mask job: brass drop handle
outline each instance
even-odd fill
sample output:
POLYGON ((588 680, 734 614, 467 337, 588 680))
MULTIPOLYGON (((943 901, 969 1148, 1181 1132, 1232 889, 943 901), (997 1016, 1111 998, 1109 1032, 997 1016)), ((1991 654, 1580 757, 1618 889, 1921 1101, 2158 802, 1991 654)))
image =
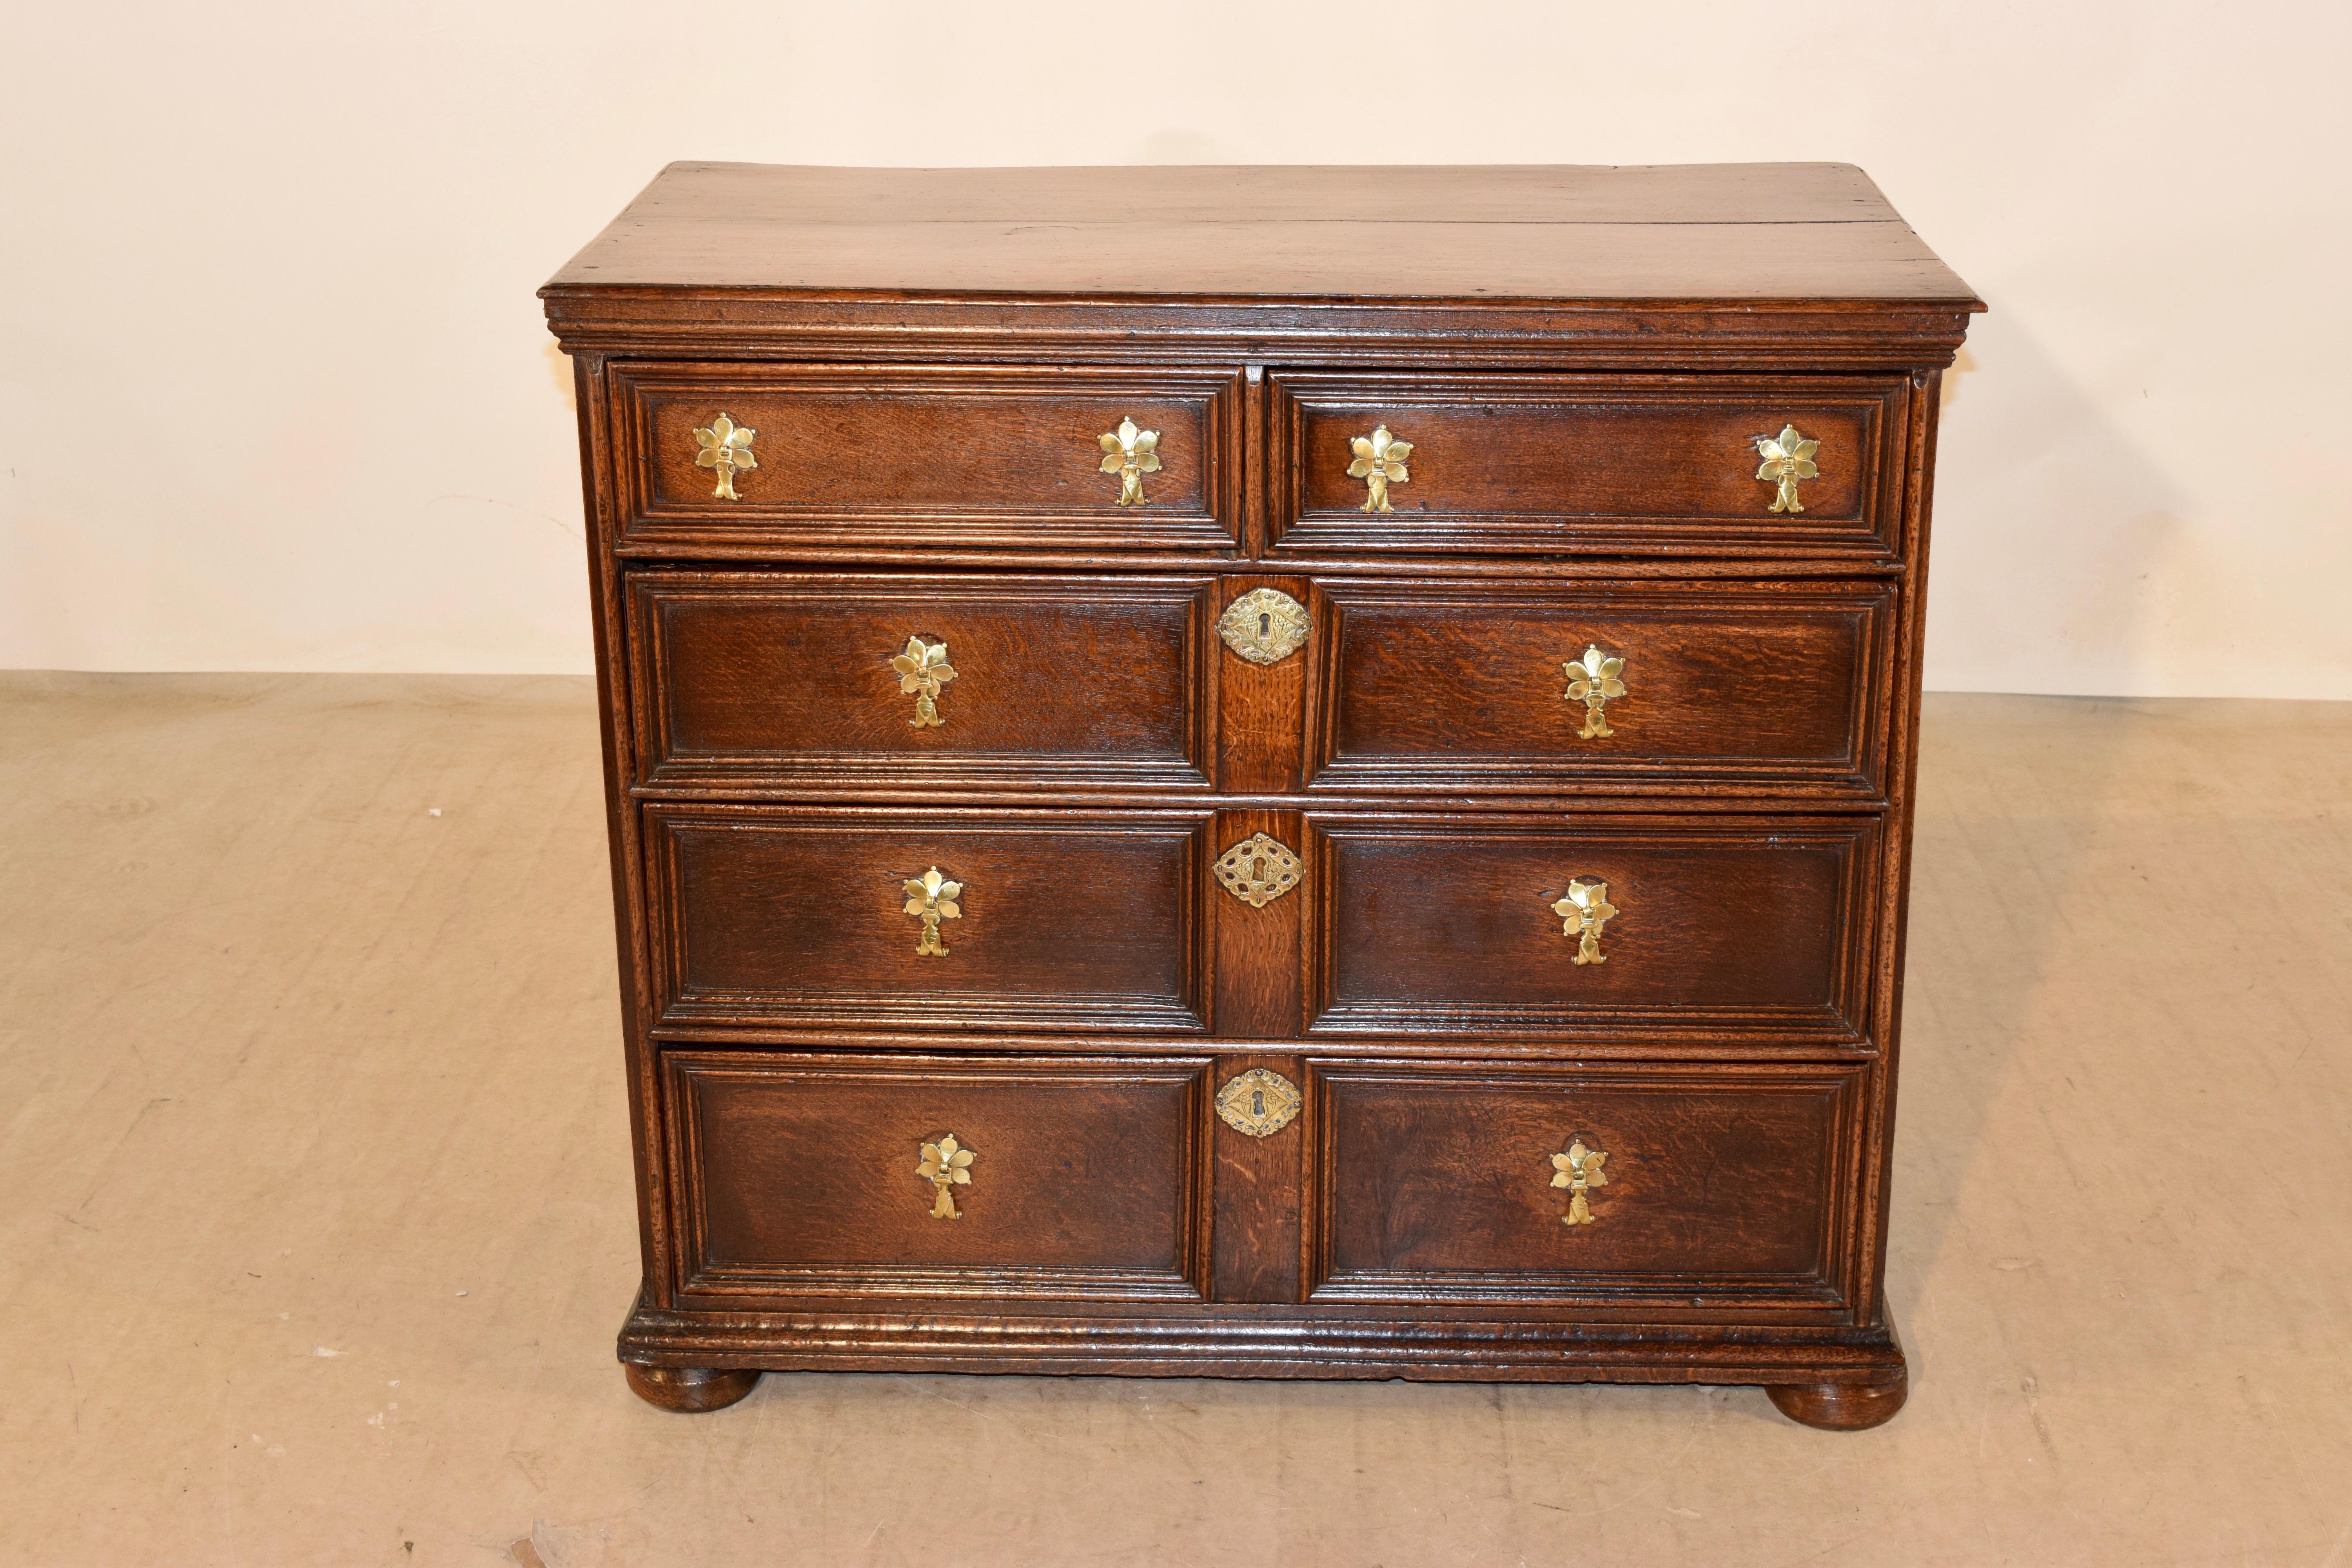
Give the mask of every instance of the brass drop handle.
POLYGON ((1777 493, 1768 511, 1794 513, 1805 510, 1798 492, 1798 482, 1818 478, 1819 470, 1814 458, 1822 442, 1801 437, 1792 424, 1786 424, 1778 437, 1760 436, 1752 438, 1762 462, 1756 475, 1757 480, 1777 484, 1777 493))
POLYGON ((1562 700, 1585 703, 1584 721, 1578 736, 1581 739, 1607 738, 1614 733, 1604 709, 1610 700, 1625 697, 1629 689, 1621 677, 1627 662, 1623 657, 1604 655, 1596 645, 1590 645, 1580 659, 1562 662, 1569 681, 1562 700))
POLYGON ((957 679, 957 672, 948 661, 948 650, 945 642, 927 643, 920 636, 910 636, 904 649, 889 660, 890 668, 898 675, 899 692, 916 697, 914 716, 908 722, 912 728, 940 727, 945 724, 935 705, 942 686, 957 679))
POLYGON ((1412 443, 1396 439, 1382 423, 1370 436, 1351 437, 1350 447, 1354 459, 1346 471, 1349 478, 1364 479, 1368 485, 1368 498, 1360 510, 1369 512, 1391 512, 1390 486, 1409 481, 1406 461, 1413 448, 1412 443))
POLYGON ((971 1167, 977 1152, 961 1145, 952 1131, 940 1137, 936 1142, 923 1142, 920 1147, 921 1160, 916 1173, 934 1185, 934 1195, 930 1216, 939 1219, 959 1219, 963 1216, 953 1202, 952 1186, 971 1184, 971 1167))
POLYGON ((1116 505, 1138 508, 1150 504, 1142 487, 1142 475, 1160 471, 1162 466, 1157 449, 1159 432, 1139 429, 1133 420, 1123 416, 1116 429, 1097 437, 1101 454, 1099 471, 1118 476, 1121 489, 1116 505))
POLYGON ((754 470, 758 465, 753 452, 754 430, 736 425, 728 413, 718 413, 709 426, 693 430, 699 447, 695 458, 697 466, 715 469, 718 476, 713 497, 731 500, 741 500, 732 482, 736 472, 754 470))
POLYGON ((1587 1145, 1581 1133, 1573 1138, 1566 1151, 1549 1156, 1553 1171, 1549 1184, 1552 1188, 1566 1188, 1570 1195, 1569 1211, 1559 1217, 1562 1225, 1573 1227, 1592 1225, 1597 1217, 1590 1210, 1587 1194, 1590 1188, 1609 1184, 1602 1167, 1609 1156, 1602 1151, 1587 1145))
POLYGON ((1571 962, 1579 966, 1606 963, 1606 956, 1599 950, 1603 925, 1621 911, 1609 900, 1609 887, 1606 880, 1579 878, 1570 881, 1565 897, 1550 904, 1552 912, 1563 919, 1562 934, 1578 938, 1578 949, 1571 962))
POLYGON ((922 928, 915 952, 919 955, 946 956, 950 952, 940 941, 940 921, 961 917, 960 899, 964 884, 945 879, 935 865, 919 877, 903 881, 906 897, 904 913, 920 918, 922 928))

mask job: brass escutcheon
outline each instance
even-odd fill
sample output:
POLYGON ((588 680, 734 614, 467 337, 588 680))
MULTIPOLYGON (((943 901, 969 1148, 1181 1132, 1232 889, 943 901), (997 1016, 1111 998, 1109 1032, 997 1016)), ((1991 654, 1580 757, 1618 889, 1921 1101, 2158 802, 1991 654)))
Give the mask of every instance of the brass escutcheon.
POLYGON ((1235 897, 1255 908, 1262 908, 1299 884, 1304 864, 1294 851, 1265 834, 1258 833, 1229 848, 1212 868, 1218 882, 1235 897))
POLYGON ((1242 658, 1261 666, 1276 665, 1303 646, 1309 636, 1309 617, 1304 606, 1288 595, 1276 589, 1261 588, 1237 596, 1221 616, 1217 627, 1220 638, 1242 658))
POLYGON ((1304 1100, 1296 1086, 1280 1075, 1263 1068, 1253 1068, 1235 1076, 1220 1089, 1213 1103, 1222 1121, 1250 1137, 1268 1137, 1294 1121, 1304 1100))

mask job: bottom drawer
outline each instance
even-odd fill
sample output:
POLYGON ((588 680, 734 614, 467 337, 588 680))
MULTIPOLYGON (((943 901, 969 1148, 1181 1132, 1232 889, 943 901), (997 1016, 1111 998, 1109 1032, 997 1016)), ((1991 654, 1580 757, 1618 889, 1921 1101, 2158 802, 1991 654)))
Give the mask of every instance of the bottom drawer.
POLYGON ((1207 1062, 1201 1058, 866 1057, 677 1050, 663 1058, 682 1295, 706 1305, 748 1306, 740 1298, 845 1296, 1198 1300, 1203 1293, 1205 1225, 1199 1163, 1207 1062))
POLYGON ((1723 1308, 1842 1306, 1852 1288, 1850 1235, 1865 1068, 1772 1065, 1599 1069, 1323 1061, 1309 1066, 1318 1142, 1309 1202, 1315 1300, 1554 1302, 1723 1308))

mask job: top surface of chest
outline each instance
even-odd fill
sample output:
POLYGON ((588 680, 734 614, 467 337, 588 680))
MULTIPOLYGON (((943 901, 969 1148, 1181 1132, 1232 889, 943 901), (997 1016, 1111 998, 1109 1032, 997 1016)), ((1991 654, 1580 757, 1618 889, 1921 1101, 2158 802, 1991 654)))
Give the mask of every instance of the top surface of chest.
POLYGON ((551 282, 550 289, 711 289, 1066 298, 1076 296, 1462 300, 1853 300, 1976 308, 1969 287, 1927 249, 1860 168, 1826 163, 1619 166, 865 169, 686 163, 673 163, 551 282))

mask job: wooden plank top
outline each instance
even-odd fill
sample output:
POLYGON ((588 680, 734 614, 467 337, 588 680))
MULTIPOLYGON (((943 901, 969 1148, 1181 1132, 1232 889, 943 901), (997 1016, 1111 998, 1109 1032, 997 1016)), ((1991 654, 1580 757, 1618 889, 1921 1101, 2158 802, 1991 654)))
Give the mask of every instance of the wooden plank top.
POLYGON ((1926 247, 1860 168, 1832 163, 1622 166, 1341 166, 882 169, 683 163, 669 165, 604 231, 550 280, 549 291, 660 288, 1042 299, 1129 298, 1507 300, 1854 300, 1981 310, 1969 287, 1926 247))

